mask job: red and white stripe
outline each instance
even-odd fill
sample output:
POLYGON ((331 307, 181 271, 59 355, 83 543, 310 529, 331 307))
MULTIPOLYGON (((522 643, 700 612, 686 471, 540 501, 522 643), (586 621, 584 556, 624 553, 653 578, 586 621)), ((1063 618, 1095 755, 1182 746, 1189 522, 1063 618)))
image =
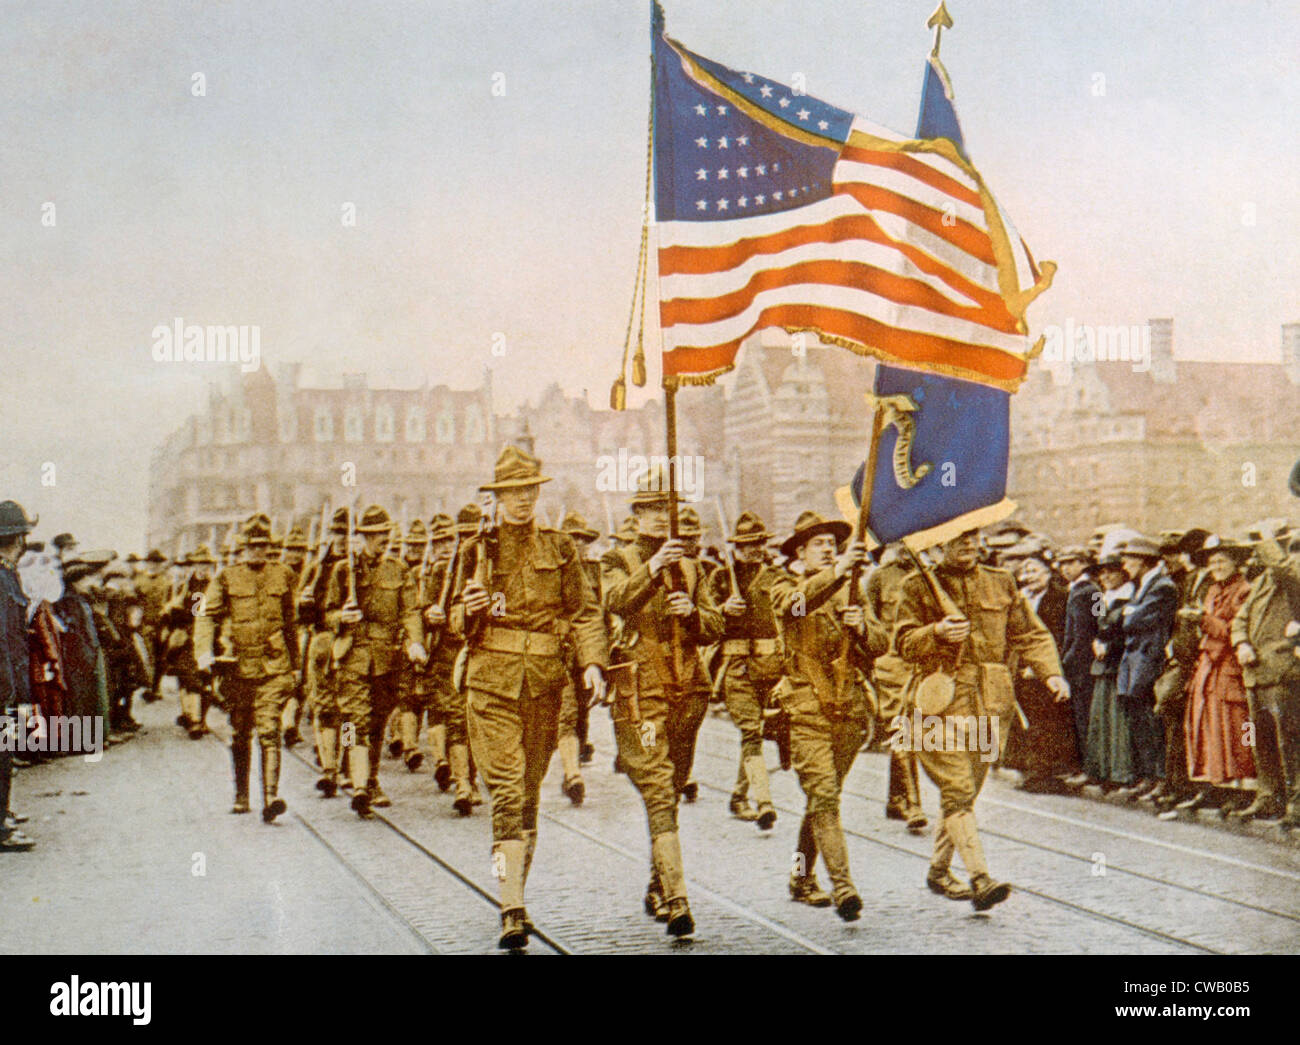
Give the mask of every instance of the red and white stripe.
MULTIPOLYGON (((774 214, 712 222, 666 222, 659 225, 659 279, 665 375, 713 374, 730 366, 744 338, 765 327, 808 328, 853 343, 894 362, 939 365, 998 383, 1016 383, 1025 373, 1027 343, 1001 294, 993 248, 978 185, 964 170, 938 154, 873 150, 865 136, 899 142, 898 134, 857 119, 833 171, 833 196, 804 207, 774 214)), ((1020 288, 1032 286, 1039 272, 1006 215, 999 211, 1012 247, 1020 288)))

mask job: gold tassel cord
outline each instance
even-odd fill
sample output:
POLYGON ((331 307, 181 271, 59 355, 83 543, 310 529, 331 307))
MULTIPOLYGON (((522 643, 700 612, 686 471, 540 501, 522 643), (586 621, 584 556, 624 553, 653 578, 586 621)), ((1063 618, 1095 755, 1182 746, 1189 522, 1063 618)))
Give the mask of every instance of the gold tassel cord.
POLYGON ((637 343, 633 359, 632 380, 637 387, 644 387, 647 377, 644 349, 645 308, 648 277, 648 254, 653 156, 654 78, 652 65, 651 86, 647 137, 645 190, 640 241, 636 274, 624 343, 619 375, 611 387, 610 404, 612 410, 623 410, 626 405, 626 373, 629 353, 631 349, 633 325, 637 325, 637 343))

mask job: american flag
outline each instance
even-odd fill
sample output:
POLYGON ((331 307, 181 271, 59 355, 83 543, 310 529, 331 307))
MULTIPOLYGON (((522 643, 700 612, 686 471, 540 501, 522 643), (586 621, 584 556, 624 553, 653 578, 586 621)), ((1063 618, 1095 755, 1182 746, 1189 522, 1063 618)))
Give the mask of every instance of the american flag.
POLYGON ((657 33, 655 43, 654 172, 664 377, 684 383, 707 383, 732 368, 742 341, 764 327, 813 332, 822 339, 883 360, 1014 390, 1024 376, 1030 353, 1024 320, 1025 306, 1050 283, 1054 265, 1038 266, 958 145, 948 139, 913 140, 759 75, 730 70, 657 33))

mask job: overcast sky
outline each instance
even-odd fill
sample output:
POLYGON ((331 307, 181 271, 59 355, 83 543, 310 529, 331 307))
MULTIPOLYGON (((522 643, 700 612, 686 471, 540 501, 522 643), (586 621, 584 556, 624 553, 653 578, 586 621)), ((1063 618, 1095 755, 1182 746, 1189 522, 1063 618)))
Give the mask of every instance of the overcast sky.
MULTIPOLYGON (((88 542, 132 547, 143 534, 149 451, 199 404, 213 366, 156 364, 150 334, 158 323, 259 324, 264 365, 305 358, 320 372, 398 370, 472 388, 491 365, 501 410, 556 380, 603 403, 618 361, 638 244, 648 97, 648 4, 635 0, 439 0, 422 3, 304 0, 3 2, 0 23, 0 350, 8 366, 0 390, 0 491, 43 515, 43 535, 72 527, 88 542), (40 483, 46 461, 57 467, 55 487, 40 483), (356 227, 342 225, 344 203, 356 205, 356 227), (490 354, 495 333, 506 334, 505 356, 490 354), (56 226, 41 225, 45 203, 55 203, 56 226)), ((942 41, 970 154, 1037 256, 1060 263, 1056 287, 1031 310, 1032 323, 1137 324, 1152 316, 1174 316, 1176 352, 1184 358, 1277 359, 1281 323, 1300 319, 1298 158, 1300 4, 1278 3, 950 0, 955 26, 942 41)), ((669 33, 701 54, 781 80, 803 73, 809 93, 910 134, 915 124, 932 1, 666 0, 669 33)))

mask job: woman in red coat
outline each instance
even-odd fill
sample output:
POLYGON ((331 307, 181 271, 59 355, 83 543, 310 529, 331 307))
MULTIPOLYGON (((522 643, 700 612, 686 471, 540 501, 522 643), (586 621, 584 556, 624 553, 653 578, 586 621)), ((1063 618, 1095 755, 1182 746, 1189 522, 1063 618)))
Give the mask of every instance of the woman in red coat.
MULTIPOLYGON (((1185 738, 1189 779, 1201 787, 1198 805, 1210 799, 1210 787, 1242 788, 1253 783, 1255 767, 1250 747, 1246 743, 1246 728, 1249 718, 1242 672, 1229 637, 1232 619, 1245 600, 1251 586, 1240 571, 1251 549, 1210 538, 1195 559, 1206 566, 1212 580, 1202 608, 1186 607, 1179 614, 1199 622, 1201 634, 1198 660, 1189 684, 1185 715, 1185 738)), ((1224 805, 1227 809, 1239 803, 1227 800, 1224 805)))

